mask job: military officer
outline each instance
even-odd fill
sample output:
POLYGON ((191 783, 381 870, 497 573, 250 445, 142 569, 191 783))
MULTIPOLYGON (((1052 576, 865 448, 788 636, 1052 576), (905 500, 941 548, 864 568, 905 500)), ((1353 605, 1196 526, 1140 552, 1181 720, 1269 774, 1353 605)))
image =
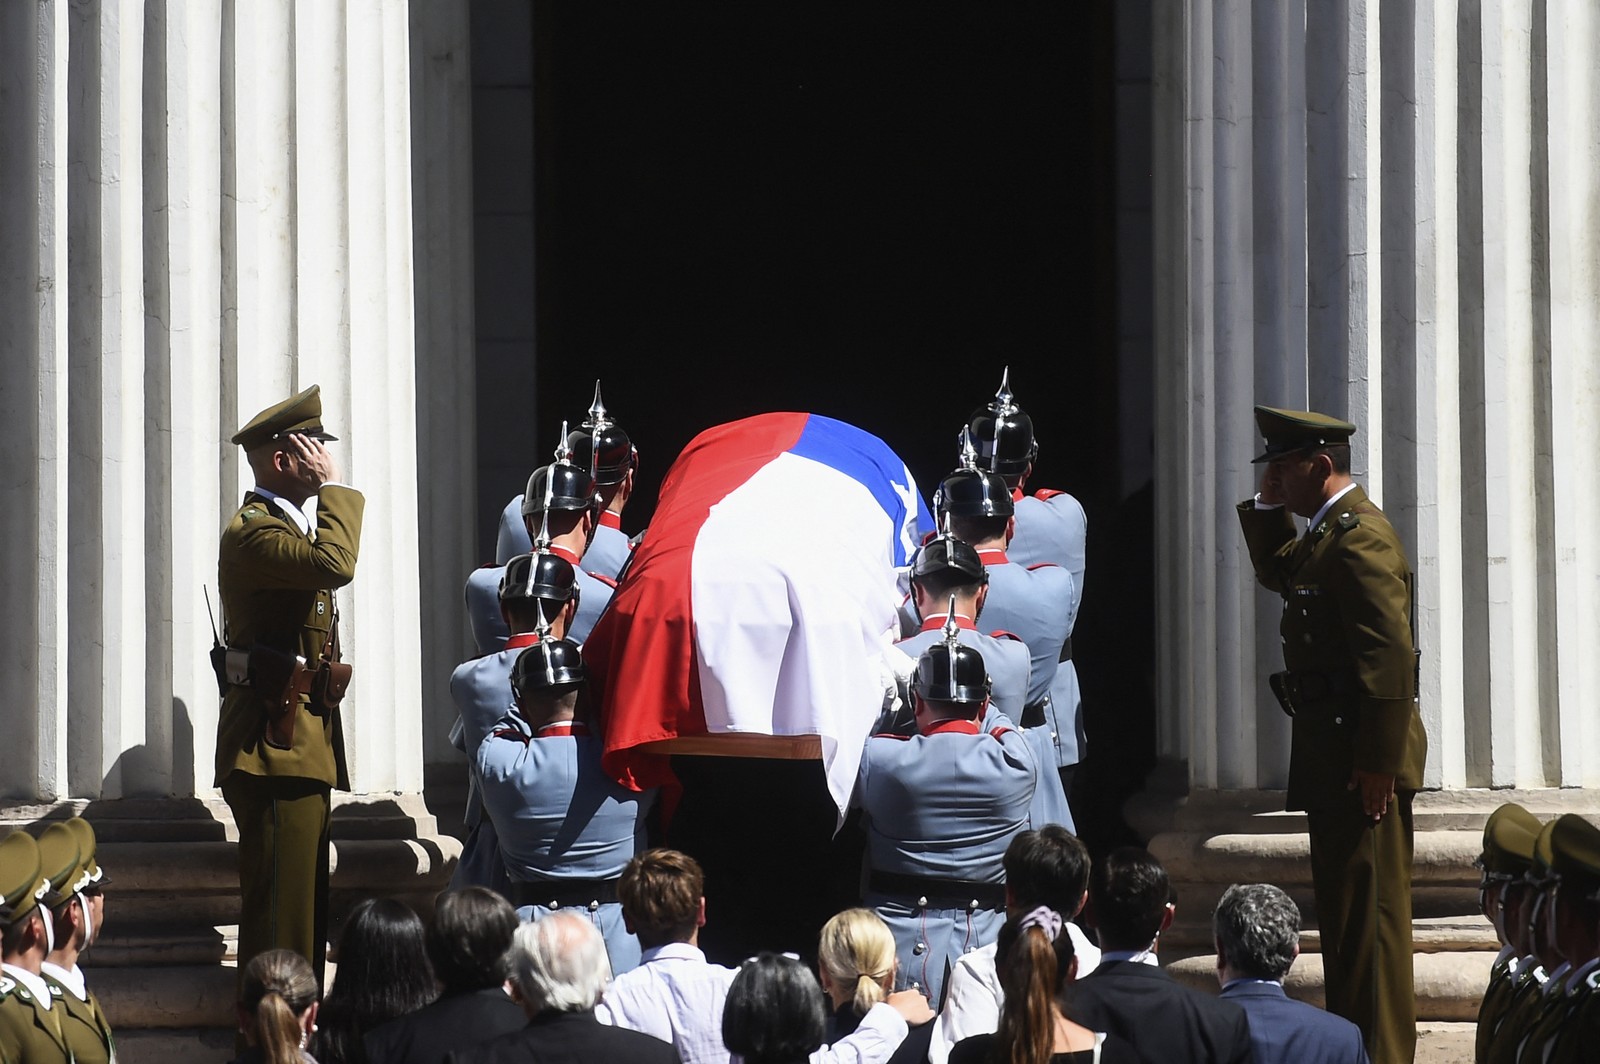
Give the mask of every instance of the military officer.
POLYGON ((231 439, 245 451, 256 481, 223 532, 219 551, 219 581, 227 654, 218 678, 225 684, 217 737, 216 778, 238 826, 242 907, 239 934, 239 971, 258 953, 271 948, 292 949, 308 959, 320 978, 326 943, 330 788, 349 789, 339 708, 350 667, 340 661, 335 591, 354 577, 364 509, 363 494, 342 483, 324 442, 336 439, 324 431, 319 388, 315 385, 259 413, 231 439), (304 505, 316 496, 315 530, 304 505))
POLYGON ((1349 440, 1356 426, 1325 415, 1257 406, 1256 419, 1267 446, 1255 462, 1267 464, 1259 494, 1239 504, 1237 511, 1258 581, 1285 599, 1281 628, 1286 671, 1275 679, 1275 690, 1285 691, 1294 716, 1287 808, 1307 811, 1316 911, 1322 934, 1328 1008, 1360 1026, 1375 1064, 1413 1060, 1416 1038, 1411 926, 1412 799, 1421 782, 1427 742, 1416 703, 1416 661, 1411 627, 1412 575, 1404 550, 1391 524, 1350 477, 1349 440), (1297 537, 1293 514, 1310 519, 1306 534, 1297 537))
MULTIPOLYGON (((1072 630, 1073 619, 1062 606, 1075 596, 1072 577, 1066 569, 1049 562, 1024 567, 1010 560, 1008 545, 1014 532, 1014 500, 1000 475, 966 467, 947 476, 935 494, 935 508, 953 535, 974 547, 989 574, 985 607, 986 623, 1019 636, 1030 651, 1030 675, 1028 700, 1017 723, 1025 729, 1042 729, 1050 741, 1038 747, 1051 753, 1050 762, 1059 769, 1077 764, 1076 725, 1070 708, 1077 696, 1068 690, 1060 702, 1055 696, 1064 690, 1058 664, 1072 630)), ((1064 792, 1071 779, 1068 772, 1059 781, 1064 792)))
POLYGON ((52 889, 42 870, 40 846, 27 832, 15 831, 0 844, 0 1060, 8 1064, 67 1064, 73 1059, 62 1031, 61 1011, 40 971, 52 947, 53 926, 41 904, 52 889))
MULTIPOLYGON (((610 418, 602 401, 600 382, 596 381, 594 398, 585 420, 566 438, 574 464, 589 471, 595 483, 602 507, 594 534, 580 564, 587 570, 616 580, 631 551, 630 539, 621 529, 621 516, 633 491, 639 453, 624 429, 610 418)), ((509 502, 500 516, 496 561, 503 564, 509 557, 532 550, 531 535, 523 520, 522 505, 525 495, 518 495, 509 502)))
POLYGON ((114 1057, 114 1038, 106 1015, 89 988, 77 960, 98 935, 103 923, 103 904, 99 883, 93 882, 96 843, 92 827, 79 817, 49 825, 39 839, 41 857, 54 852, 55 875, 49 875, 52 886, 45 899, 53 924, 54 948, 41 967, 41 974, 49 986, 65 1040, 77 1064, 106 1064, 114 1057))
POLYGON ((467 756, 469 785, 465 822, 469 832, 451 882, 451 890, 479 884, 504 893, 510 889, 493 824, 483 817, 479 784, 472 766, 478 747, 512 706, 511 673, 517 655, 540 639, 540 628, 547 628, 553 638, 563 638, 581 600, 574 567, 564 558, 547 551, 513 557, 505 566, 499 592, 502 615, 511 634, 501 651, 470 660, 455 668, 449 686, 460 715, 451 733, 452 743, 467 756))
MULTIPOLYGON (((581 561, 595 530, 601 502, 590 474, 572 462, 564 423, 554 462, 535 471, 530 478, 521 505, 523 523, 531 544, 566 559, 574 566, 582 601, 566 635, 581 646, 615 590, 615 579, 583 570, 581 561)), ((499 605, 498 590, 504 570, 504 565, 480 567, 469 576, 465 591, 468 616, 480 654, 499 652, 509 635, 499 605)))
POLYGON ((1505 1016, 1491 1038, 1486 1059, 1494 1064, 1517 1064, 1524 1044, 1537 1027, 1553 999, 1557 1001, 1570 966, 1559 952, 1550 916, 1558 881, 1552 872, 1554 819, 1544 824, 1535 839, 1532 862, 1526 878, 1531 887, 1529 903, 1526 912, 1528 942, 1532 953, 1528 964, 1529 978, 1515 981, 1505 1016))
MULTIPOLYGON (((1552 833, 1553 870, 1560 876, 1557 898, 1556 932, 1561 950, 1575 967, 1567 983, 1566 1007, 1556 1016, 1554 1025, 1536 1045, 1543 1053, 1530 1058, 1547 1064, 1575 1064, 1592 1058, 1600 1037, 1600 936, 1600 830, 1583 818, 1570 814, 1559 817, 1552 833)), ((1530 1059, 1527 1047, 1522 1059, 1530 1059)))
POLYGON ((916 735, 880 734, 867 739, 853 800, 862 810, 870 872, 864 902, 882 917, 894 933, 901 976, 938 1006, 949 969, 964 952, 994 943, 1005 918, 1004 853, 1014 835, 1027 828, 1038 769, 1028 739, 999 715, 988 732, 980 725, 988 706, 989 684, 981 652, 961 643, 954 617, 947 617, 942 640, 921 652, 911 683, 917 731, 916 735))
POLYGON ((479 746, 473 763, 483 792, 483 803, 499 837, 502 856, 510 876, 510 899, 524 920, 536 919, 555 909, 576 908, 588 915, 604 936, 613 975, 633 969, 641 959, 639 941, 627 931, 616 894, 617 881, 630 858, 644 849, 644 821, 656 791, 633 792, 616 783, 601 767, 602 741, 576 713, 577 700, 588 675, 575 642, 541 636, 539 641, 518 653, 510 679, 516 706, 479 746))
MULTIPOLYGON (((1600 884, 1600 876, 1589 863, 1600 860, 1600 829, 1570 812, 1550 822, 1549 843, 1550 866, 1546 889, 1546 934, 1563 960, 1545 985, 1539 1015, 1517 1051, 1517 1061, 1546 1061, 1554 1056, 1555 1043, 1573 1027, 1572 1016, 1595 989, 1590 978, 1600 964, 1600 908, 1592 897, 1600 884)), ((1571 1054, 1571 1059, 1584 1059, 1584 1054, 1571 1054)), ((1586 1045, 1591 1057, 1595 1047, 1586 1045)))
POLYGON ((1480 894, 1482 911, 1495 929, 1502 946, 1491 969, 1490 980, 1481 1003, 1477 1024, 1475 1060, 1481 1064, 1487 1059, 1489 1042, 1504 1016, 1529 948, 1527 940, 1526 903, 1529 891, 1526 874, 1531 867, 1535 840, 1543 825, 1520 805, 1506 802, 1488 816, 1483 835, 1483 850, 1477 862, 1481 872, 1480 894))

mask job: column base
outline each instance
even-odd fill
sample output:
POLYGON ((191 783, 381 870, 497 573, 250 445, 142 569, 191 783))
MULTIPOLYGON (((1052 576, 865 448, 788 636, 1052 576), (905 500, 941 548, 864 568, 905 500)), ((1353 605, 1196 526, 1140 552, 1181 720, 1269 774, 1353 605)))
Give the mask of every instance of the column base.
MULTIPOLYGON (((82 814, 96 827, 100 861, 114 881, 107 893, 106 931, 84 957, 84 968, 118 1038, 118 1057, 123 1063, 213 1061, 232 1047, 239 910, 235 825, 222 799, 184 797, 0 806, 0 834, 22 827, 37 833, 51 821, 82 814)), ((437 893, 445 888, 460 853, 460 841, 442 834, 419 794, 391 793, 358 795, 335 793, 333 803, 330 939, 336 940, 344 916, 358 901, 371 896, 392 896, 427 914, 437 893)))

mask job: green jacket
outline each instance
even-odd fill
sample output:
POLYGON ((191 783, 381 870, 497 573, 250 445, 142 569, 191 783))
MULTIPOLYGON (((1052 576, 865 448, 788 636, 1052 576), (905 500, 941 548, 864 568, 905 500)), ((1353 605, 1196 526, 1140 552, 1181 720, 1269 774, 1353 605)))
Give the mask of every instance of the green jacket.
MULTIPOLYGON (((219 586, 227 645, 244 649, 258 642, 316 663, 334 615, 333 589, 349 584, 355 572, 365 498, 352 488, 327 484, 319 495, 315 539, 308 537, 267 499, 251 491, 222 534, 219 552, 219 586)), ((338 710, 319 716, 303 697, 291 749, 281 749, 265 742, 266 708, 252 688, 230 686, 223 697, 218 726, 216 785, 236 770, 259 775, 309 778, 346 790, 349 786, 338 710)))
POLYGON ((1238 504, 1239 518, 1259 583, 1283 596, 1285 607, 1280 627, 1286 669, 1311 679, 1312 694, 1299 702, 1293 725, 1287 808, 1320 809, 1344 801, 1352 769, 1394 774, 1398 791, 1420 789, 1426 753, 1426 737, 1416 703, 1415 660, 1410 622, 1412 579, 1405 551, 1384 515, 1357 485, 1341 498, 1317 526, 1298 539, 1293 518, 1285 508, 1256 509, 1253 498, 1238 504))
POLYGON ((46 973, 43 977, 52 991, 54 1005, 52 1011, 61 1009, 59 1020, 63 1037, 77 1064, 109 1064, 113 1050, 114 1042, 109 1023, 92 991, 86 1001, 80 999, 58 980, 46 973))
POLYGON ((62 1033, 60 1006, 43 1009, 28 989, 8 974, 0 974, 0 1064, 72 1064, 73 1058, 62 1033))

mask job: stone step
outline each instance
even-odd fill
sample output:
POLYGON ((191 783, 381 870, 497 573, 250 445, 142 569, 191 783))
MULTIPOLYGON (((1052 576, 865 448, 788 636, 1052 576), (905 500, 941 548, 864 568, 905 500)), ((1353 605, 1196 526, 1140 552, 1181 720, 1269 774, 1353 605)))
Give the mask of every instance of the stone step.
POLYGON ((84 959, 85 967, 93 969, 159 966, 173 966, 234 963, 237 956, 237 925, 217 925, 154 923, 127 923, 118 911, 116 922, 110 922, 84 959))
POLYGON ((116 1030, 117 1064, 216 1064, 233 1058, 236 1023, 231 1019, 225 1027, 116 1030))
POLYGON ((1464 1064, 1473 1060, 1475 1051, 1476 1023, 1458 1022, 1418 1022, 1418 1039, 1414 1064, 1464 1064))

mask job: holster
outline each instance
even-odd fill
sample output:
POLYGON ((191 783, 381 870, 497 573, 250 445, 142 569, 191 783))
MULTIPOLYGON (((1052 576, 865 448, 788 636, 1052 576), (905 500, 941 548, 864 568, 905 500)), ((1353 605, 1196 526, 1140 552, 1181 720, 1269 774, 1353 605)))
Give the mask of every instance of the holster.
POLYGON ((314 674, 302 657, 292 655, 263 644, 255 644, 249 649, 250 680, 266 711, 266 740, 273 745, 285 749, 292 748, 300 698, 311 691, 314 674))
POLYGON ((342 662, 338 630, 338 612, 335 608, 330 626, 321 651, 318 664, 310 687, 312 703, 323 716, 339 708, 352 677, 352 667, 342 662))
POLYGON ((1269 686, 1284 713, 1291 718, 1296 717, 1296 709, 1292 695, 1291 673, 1287 671, 1281 671, 1269 675, 1269 686))

